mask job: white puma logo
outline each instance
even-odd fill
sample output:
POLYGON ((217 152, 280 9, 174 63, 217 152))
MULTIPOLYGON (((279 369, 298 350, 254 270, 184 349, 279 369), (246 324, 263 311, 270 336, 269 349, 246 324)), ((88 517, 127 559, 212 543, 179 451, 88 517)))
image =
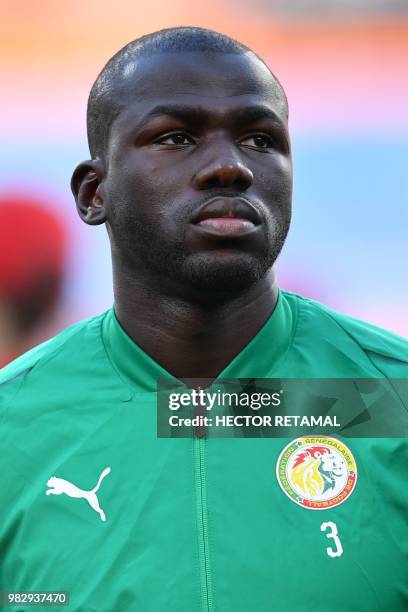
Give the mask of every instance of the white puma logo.
POLYGON ((54 487, 45 491, 46 495, 54 494, 59 495, 64 493, 71 497, 78 498, 85 498, 88 502, 92 509, 98 512, 102 521, 106 520, 105 514, 100 507, 96 494, 104 477, 110 473, 111 469, 109 466, 102 471, 97 484, 92 490, 83 490, 66 480, 54 476, 49 479, 47 483, 47 487, 54 487))

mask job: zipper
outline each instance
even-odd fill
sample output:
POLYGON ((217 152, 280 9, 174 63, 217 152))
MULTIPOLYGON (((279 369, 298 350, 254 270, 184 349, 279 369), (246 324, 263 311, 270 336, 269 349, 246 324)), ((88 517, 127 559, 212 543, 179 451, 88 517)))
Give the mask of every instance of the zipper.
POLYGON ((212 612, 213 608, 212 603, 211 582, 209 552, 207 510, 206 485, 205 452, 205 438, 199 437, 194 437, 193 441, 194 447, 194 459, 197 511, 198 538, 199 548, 200 574, 201 589, 202 612, 212 612))

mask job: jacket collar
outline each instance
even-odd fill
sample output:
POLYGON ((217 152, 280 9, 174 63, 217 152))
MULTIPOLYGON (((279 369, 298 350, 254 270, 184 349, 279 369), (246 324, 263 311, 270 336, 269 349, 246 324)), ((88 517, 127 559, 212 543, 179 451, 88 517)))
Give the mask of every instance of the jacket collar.
MULTIPOLYGON (((273 372, 286 355, 290 345, 293 329, 293 313, 283 292, 279 291, 277 303, 274 310, 267 321, 241 352, 237 354, 217 378, 265 378, 273 376, 273 372)), ((107 313, 103 322, 102 333, 105 346, 109 357, 122 379, 136 391, 143 392, 149 392, 156 391, 157 380, 162 377, 172 380, 179 385, 179 381, 143 350, 129 337, 120 324, 112 307, 107 313)))

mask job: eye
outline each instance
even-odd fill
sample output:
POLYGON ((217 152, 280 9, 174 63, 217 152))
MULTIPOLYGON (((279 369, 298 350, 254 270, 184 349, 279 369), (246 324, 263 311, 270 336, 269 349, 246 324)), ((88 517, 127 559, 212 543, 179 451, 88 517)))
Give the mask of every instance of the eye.
POLYGON ((184 132, 174 132, 163 136, 156 141, 157 144, 168 145, 173 145, 178 146, 195 144, 194 140, 190 136, 184 132))
POLYGON ((265 149, 272 148, 274 144, 272 138, 266 134, 261 133, 257 134, 253 134, 242 139, 239 143, 240 145, 247 146, 252 148, 265 149))

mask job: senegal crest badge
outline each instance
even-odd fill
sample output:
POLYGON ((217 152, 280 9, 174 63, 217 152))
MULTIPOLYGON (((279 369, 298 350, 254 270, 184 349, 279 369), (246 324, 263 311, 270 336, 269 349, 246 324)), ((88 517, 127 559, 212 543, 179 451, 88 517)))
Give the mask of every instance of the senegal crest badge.
POLYGON ((354 489, 357 478, 357 468, 355 460, 349 448, 342 442, 335 438, 318 436, 314 437, 300 437, 289 443, 281 452, 276 465, 276 475, 280 486, 284 492, 292 501, 305 508, 313 510, 323 510, 332 508, 344 502, 351 494, 354 489))

